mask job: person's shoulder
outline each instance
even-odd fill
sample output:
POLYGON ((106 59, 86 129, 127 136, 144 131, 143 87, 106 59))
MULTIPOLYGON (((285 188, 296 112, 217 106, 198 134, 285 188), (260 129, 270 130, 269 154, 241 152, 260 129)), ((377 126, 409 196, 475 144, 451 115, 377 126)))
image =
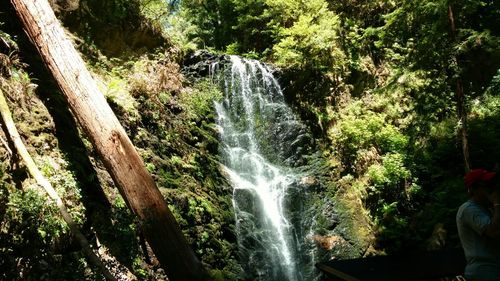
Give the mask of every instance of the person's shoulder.
POLYGON ((469 208, 474 206, 474 203, 470 200, 465 201, 464 204, 463 202, 459 208, 460 209, 469 208))
POLYGON ((471 200, 468 200, 462 204, 457 212, 457 216, 459 214, 479 215, 487 215, 487 213, 483 207, 482 207, 477 203, 471 200))
POLYGON ((469 201, 464 202, 459 208, 457 212, 459 214, 463 213, 465 211, 475 209, 478 207, 472 200, 467 200, 469 201))

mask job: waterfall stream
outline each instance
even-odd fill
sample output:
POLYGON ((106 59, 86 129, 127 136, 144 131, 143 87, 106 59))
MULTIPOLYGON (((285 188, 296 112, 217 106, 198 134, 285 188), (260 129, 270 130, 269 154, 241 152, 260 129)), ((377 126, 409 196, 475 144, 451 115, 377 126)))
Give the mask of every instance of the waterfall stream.
POLYGON ((221 84, 224 91, 224 99, 216 104, 217 122, 220 131, 222 160, 233 186, 233 202, 236 218, 236 229, 241 263, 249 280, 287 280, 294 281, 309 280, 300 270, 300 235, 291 219, 290 189, 297 177, 293 172, 292 166, 301 150, 300 141, 304 134, 304 126, 294 116, 293 112, 285 103, 281 87, 267 66, 257 61, 244 59, 232 55, 228 64, 223 66, 212 65, 211 75, 221 84))

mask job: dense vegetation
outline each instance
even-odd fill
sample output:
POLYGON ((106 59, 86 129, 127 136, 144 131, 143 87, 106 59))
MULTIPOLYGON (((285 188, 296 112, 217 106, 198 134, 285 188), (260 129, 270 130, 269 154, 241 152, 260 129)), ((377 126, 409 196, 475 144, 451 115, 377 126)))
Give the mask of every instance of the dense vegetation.
MULTIPOLYGON (((467 125, 471 167, 497 168, 500 157, 500 2, 493 0, 382 1, 354 0, 187 0, 179 1, 139 0, 58 0, 51 1, 58 16, 70 32, 111 105, 146 163, 195 251, 214 277, 223 280, 236 280, 241 274, 236 255, 230 187, 218 169, 218 146, 212 101, 221 97, 220 91, 206 79, 187 79, 181 76, 179 62, 197 48, 260 59, 279 67, 279 75, 288 101, 312 130, 318 146, 318 157, 310 163, 311 174, 324 183, 311 205, 322 211, 319 200, 327 197, 341 202, 341 218, 354 217, 359 224, 351 226, 366 244, 354 255, 387 253, 458 245, 454 217, 457 207, 466 198, 462 182, 464 167, 459 131, 463 123, 467 125), (468 122, 459 118, 456 83, 462 84, 468 122)), ((91 241, 100 245, 142 280, 161 278, 162 273, 144 246, 134 220, 89 143, 81 134, 19 25, 7 1, 0 4, 0 86, 6 94, 19 130, 39 167, 59 191, 74 218, 91 241)), ((50 280, 100 280, 99 275, 92 272, 54 207, 29 176, 23 165, 1 144, 0 152, 0 280, 20 280, 38 278, 50 280)), ((327 233, 330 218, 318 214, 318 234, 327 233)))
MULTIPOLYGON (((191 82, 183 78, 178 62, 179 50, 164 37, 144 9, 150 6, 136 1, 117 2, 81 1, 74 6, 59 1, 54 7, 67 28, 79 37, 72 38, 86 59, 88 66, 110 104, 133 141, 195 252, 205 264, 211 275, 220 280, 233 280, 240 270, 235 258, 235 240, 230 187, 219 171, 217 137, 214 125, 213 101, 221 97, 221 91, 203 79, 191 82)), ((22 31, 7 1, 2 6, 0 51, 1 73, 0 85, 7 98, 19 131, 37 164, 62 197, 71 214, 89 240, 99 247, 103 257, 113 257, 141 280, 162 280, 165 276, 144 240, 135 220, 103 166, 89 141, 78 129, 55 85, 22 31)), ((49 280, 102 280, 102 276, 92 270, 55 207, 43 191, 28 174, 23 163, 2 144, 0 151, 1 158, 0 181, 0 280, 44 279, 49 280)), ((6 143, 8 139, 2 130, 1 137, 6 143)))
POLYGON ((500 3, 496 1, 443 1, 391 1, 263 0, 259 1, 219 0, 183 1, 179 12, 197 28, 188 28, 185 41, 227 52, 263 59, 282 68, 282 78, 289 100, 301 116, 312 126, 321 142, 324 155, 335 171, 333 193, 360 198, 369 213, 376 236, 375 248, 390 252, 423 247, 434 229, 444 228, 450 236, 443 243, 457 245, 454 215, 457 206, 465 197, 461 180, 464 168, 459 130, 466 120, 460 118, 457 101, 457 82, 462 85, 465 96, 471 166, 492 169, 498 165, 500 139, 499 120, 500 36, 500 3))

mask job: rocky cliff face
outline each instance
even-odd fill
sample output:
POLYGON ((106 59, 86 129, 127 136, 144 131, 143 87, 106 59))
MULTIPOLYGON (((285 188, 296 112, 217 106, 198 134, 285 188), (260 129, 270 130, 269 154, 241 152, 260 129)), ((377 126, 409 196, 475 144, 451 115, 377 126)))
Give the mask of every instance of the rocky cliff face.
POLYGON ((220 66, 226 65, 230 63, 230 59, 228 55, 220 54, 215 54, 210 52, 206 50, 198 50, 194 52, 185 56, 182 62, 182 72, 185 76, 189 78, 194 79, 205 77, 209 77, 211 68, 214 64, 218 64, 220 66))
POLYGON ((63 22, 64 26, 76 36, 75 38, 81 48, 85 48, 89 54, 93 53, 97 56, 102 55, 110 57, 124 58, 131 55, 141 54, 145 54, 152 51, 156 48, 160 48, 171 47, 172 45, 167 38, 163 36, 160 25, 147 17, 141 12, 144 8, 142 3, 136 0, 126 1, 119 0, 115 1, 75 0, 51 0, 50 3, 58 18, 63 22))

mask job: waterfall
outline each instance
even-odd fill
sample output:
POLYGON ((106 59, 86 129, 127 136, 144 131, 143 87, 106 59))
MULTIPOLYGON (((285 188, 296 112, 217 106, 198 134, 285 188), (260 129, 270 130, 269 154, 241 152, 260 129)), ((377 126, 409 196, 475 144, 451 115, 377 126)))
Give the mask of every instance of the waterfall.
POLYGON ((233 186, 233 202, 236 219, 236 229, 241 263, 249 280, 283 280, 298 281, 307 279, 300 269, 300 232, 290 218, 290 191, 297 176, 293 172, 292 167, 301 151, 300 141, 304 135, 305 128, 296 118, 284 100, 282 89, 267 66, 257 61, 244 59, 232 55, 228 64, 224 66, 212 65, 211 76, 220 83, 224 91, 224 99, 216 104, 217 122, 220 131, 222 160, 233 186))

